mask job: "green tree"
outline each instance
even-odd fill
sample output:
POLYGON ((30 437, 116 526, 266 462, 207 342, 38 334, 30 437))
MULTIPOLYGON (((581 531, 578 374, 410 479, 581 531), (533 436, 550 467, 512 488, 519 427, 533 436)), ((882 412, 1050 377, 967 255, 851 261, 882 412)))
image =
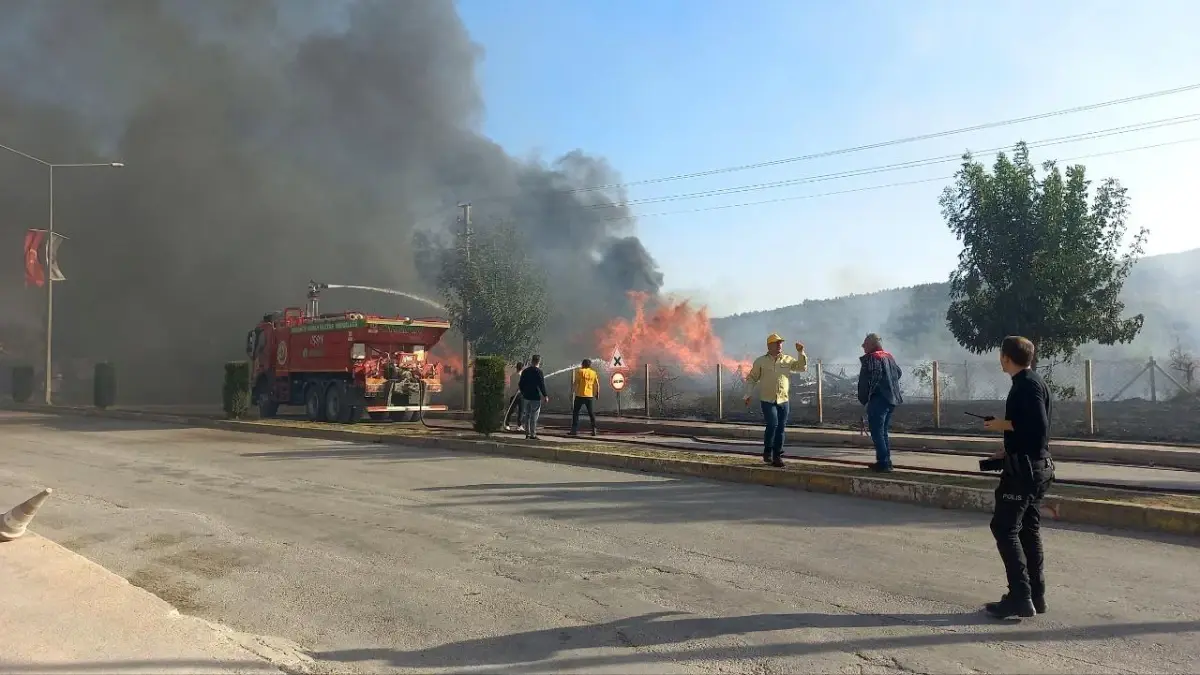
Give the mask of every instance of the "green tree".
POLYGON ((423 233, 418 233, 414 239, 415 251, 422 270, 434 278, 452 324, 472 342, 475 353, 499 356, 511 361, 526 357, 537 343, 548 317, 549 301, 545 276, 529 253, 526 241, 514 227, 507 225, 494 225, 477 230, 469 236, 459 232, 452 243, 441 242, 423 233))
POLYGON ((963 244, 959 265, 950 277, 950 305, 945 320, 957 342, 975 354, 997 349, 1006 335, 1021 334, 1036 343, 1038 360, 1068 361, 1080 345, 1092 342, 1108 345, 1131 342, 1143 328, 1143 314, 1124 319, 1125 307, 1118 295, 1143 250, 1148 230, 1140 228, 1125 246, 1129 200, 1125 189, 1113 177, 1101 181, 1089 203, 1090 183, 1081 164, 1067 167, 1064 174, 1052 161, 1043 164, 1044 177, 1039 179, 1024 142, 1017 144, 1011 159, 1001 152, 990 173, 967 153, 953 185, 946 188, 940 200, 943 215, 950 229, 963 244))

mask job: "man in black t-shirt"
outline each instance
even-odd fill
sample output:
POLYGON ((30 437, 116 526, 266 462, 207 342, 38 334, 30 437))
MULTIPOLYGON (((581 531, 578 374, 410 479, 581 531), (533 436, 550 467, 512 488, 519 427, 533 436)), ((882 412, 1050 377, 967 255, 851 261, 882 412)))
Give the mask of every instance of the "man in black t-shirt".
POLYGON ((1013 379, 1007 399, 1004 419, 988 419, 983 423, 986 430, 1003 432, 1003 448, 992 457, 1004 460, 1005 465, 995 495, 994 513, 990 526, 1006 571, 1008 591, 999 602, 989 603, 984 607, 989 614, 998 618, 1029 617, 1046 612, 1043 548, 1040 533, 1040 508, 1042 500, 1054 479, 1054 466, 1048 449, 1051 413, 1051 397, 1045 382, 1033 369, 1035 346, 1025 337, 1009 336, 1002 341, 1000 356, 1002 369, 1013 379))

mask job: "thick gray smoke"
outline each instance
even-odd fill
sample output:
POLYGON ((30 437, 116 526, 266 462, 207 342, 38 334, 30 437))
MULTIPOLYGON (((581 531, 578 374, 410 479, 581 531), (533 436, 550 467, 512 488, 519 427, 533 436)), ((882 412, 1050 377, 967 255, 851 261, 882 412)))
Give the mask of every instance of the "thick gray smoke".
MULTIPOLYGON (((382 286, 429 293, 428 283, 418 276, 409 250, 413 230, 453 228, 457 202, 471 200, 476 221, 507 220, 523 227, 546 262, 559 314, 570 314, 574 334, 587 334, 623 305, 627 289, 657 291, 663 282, 653 259, 632 233, 621 190, 570 190, 619 182, 605 162, 574 152, 549 166, 518 161, 479 132, 484 109, 474 71, 482 52, 471 41, 450 0, 334 2, 330 0, 7 0, 0 8, 0 142, 55 162, 124 161, 125 169, 62 169, 56 173, 56 228, 70 236, 59 257, 68 281, 56 285, 56 354, 62 364, 110 359, 119 363, 124 398, 180 399, 215 396, 220 360, 239 357, 244 334, 265 311, 302 303, 307 280, 382 286)), ((0 265, 0 343, 11 353, 36 361, 44 299, 36 289, 23 289, 18 250, 24 229, 46 224, 46 170, 31 162, 0 152, 0 235, 12 264, 0 265)), ((326 309, 347 304, 373 311, 429 313, 389 297, 326 296, 326 309)))

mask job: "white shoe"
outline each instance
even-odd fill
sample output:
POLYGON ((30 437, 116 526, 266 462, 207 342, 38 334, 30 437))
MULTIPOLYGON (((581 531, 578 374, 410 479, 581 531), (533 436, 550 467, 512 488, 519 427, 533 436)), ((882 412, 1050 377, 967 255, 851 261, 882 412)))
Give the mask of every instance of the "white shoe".
POLYGON ((519 431, 526 431, 526 429, 525 425, 519 425, 517 429, 519 431))

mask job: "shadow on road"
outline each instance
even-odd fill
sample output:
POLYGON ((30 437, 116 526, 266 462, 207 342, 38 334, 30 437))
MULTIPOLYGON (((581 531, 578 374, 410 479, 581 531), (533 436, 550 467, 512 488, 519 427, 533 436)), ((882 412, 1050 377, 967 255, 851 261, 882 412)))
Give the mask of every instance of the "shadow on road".
POLYGON ((393 667, 456 668, 521 664, 522 672, 544 671, 559 672, 571 669, 626 666, 633 672, 637 664, 649 661, 786 658, 837 652, 852 652, 976 644, 990 640, 1018 642, 1084 641, 1200 631, 1200 621, 1117 624, 1090 627, 981 630, 957 632, 952 629, 968 626, 1000 625, 977 612, 956 614, 838 615, 810 613, 766 614, 731 617, 697 617, 671 612, 659 612, 602 623, 533 631, 495 637, 459 641, 424 650, 360 649, 311 653, 313 658, 337 663, 375 661, 393 667), (749 645, 707 646, 690 649, 642 651, 546 661, 570 651, 603 648, 630 648, 675 645, 692 641, 710 641, 718 637, 807 629, 880 628, 884 627, 927 627, 934 630, 916 635, 883 636, 857 639, 749 645))
POLYGON ((935 527, 958 528, 986 516, 899 504, 890 504, 844 496, 808 493, 763 486, 727 483, 689 478, 653 477, 630 471, 631 476, 628 480, 527 483, 495 483, 417 488, 413 491, 438 493, 441 498, 436 503, 414 507, 425 509, 448 509, 489 507, 521 509, 524 515, 559 520, 574 520, 590 524, 633 522, 660 524, 699 522, 735 522, 810 527, 858 527, 875 525, 918 524, 935 527))

